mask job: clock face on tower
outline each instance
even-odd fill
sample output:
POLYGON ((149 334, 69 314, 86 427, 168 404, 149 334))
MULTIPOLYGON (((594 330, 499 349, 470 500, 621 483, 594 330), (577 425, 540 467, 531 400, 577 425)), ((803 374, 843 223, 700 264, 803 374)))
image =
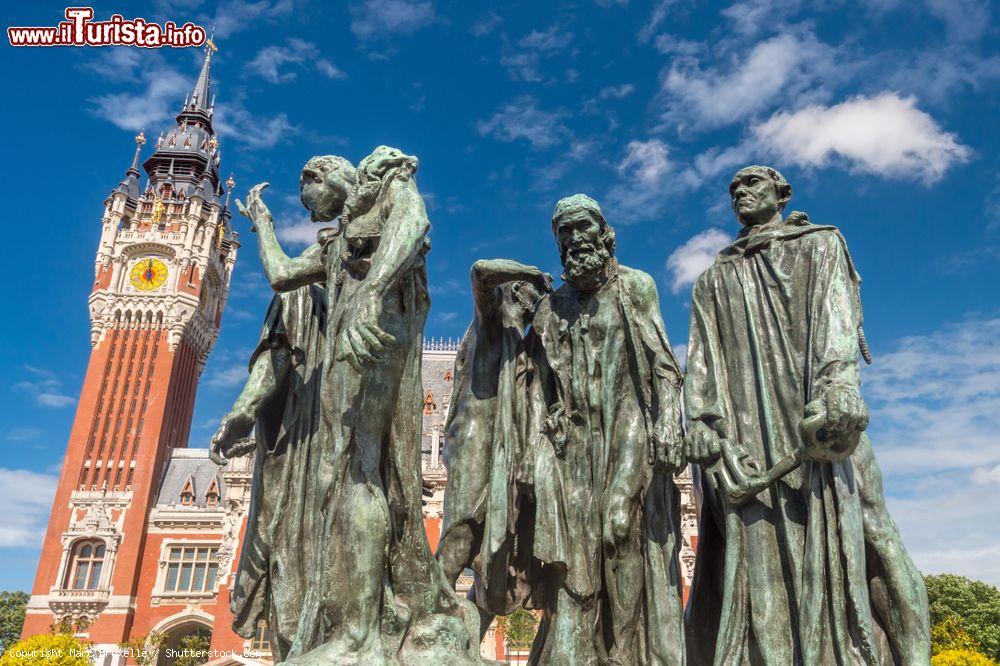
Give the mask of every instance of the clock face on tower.
POLYGON ((130 278, 133 285, 137 290, 144 291, 152 291, 157 289, 165 283, 168 275, 168 271, 166 266, 161 260, 154 258, 144 258, 136 262, 133 266, 130 273, 130 278))

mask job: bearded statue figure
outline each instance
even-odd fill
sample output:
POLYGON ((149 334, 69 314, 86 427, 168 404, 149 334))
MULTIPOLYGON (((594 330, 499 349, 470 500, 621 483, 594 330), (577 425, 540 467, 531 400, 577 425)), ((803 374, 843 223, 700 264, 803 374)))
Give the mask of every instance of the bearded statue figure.
POLYGON ((478 262, 474 270, 477 315, 460 351, 448 435, 449 484, 445 497, 444 534, 438 554, 451 576, 470 563, 477 575, 477 602, 486 614, 507 613, 520 604, 543 611, 529 660, 530 664, 683 664, 685 659, 679 562, 679 495, 671 474, 681 466, 680 395, 681 374, 664 331, 655 284, 648 274, 620 265, 615 258, 615 235, 596 201, 580 193, 557 202, 551 224, 564 269, 565 283, 550 293, 547 277, 536 269, 507 261, 478 262))
MULTIPOLYGON (((342 178, 336 189, 345 191, 338 230, 321 232, 318 244, 293 260, 270 242, 266 254, 280 290, 295 290, 317 282, 325 287, 326 302, 322 336, 315 337, 323 361, 311 375, 309 418, 298 405, 284 408, 279 430, 296 438, 307 432, 315 441, 290 470, 295 478, 287 494, 274 489, 269 527, 309 520, 298 542, 287 545, 283 563, 268 555, 274 547, 262 541, 260 551, 245 551, 242 558, 261 569, 262 599, 259 612, 276 620, 285 664, 478 664, 478 613, 470 603, 457 597, 430 551, 423 525, 420 465, 420 429, 422 329, 429 307, 424 257, 429 248, 427 215, 413 177, 418 159, 382 145, 360 163, 353 187, 342 178), (286 579, 304 567, 308 574, 301 586, 286 586, 286 579)), ((312 170, 302 176, 303 201, 322 220, 331 213, 322 206, 323 188, 335 177, 312 170)), ((258 228, 271 219, 258 186, 251 190, 245 209, 258 228)))

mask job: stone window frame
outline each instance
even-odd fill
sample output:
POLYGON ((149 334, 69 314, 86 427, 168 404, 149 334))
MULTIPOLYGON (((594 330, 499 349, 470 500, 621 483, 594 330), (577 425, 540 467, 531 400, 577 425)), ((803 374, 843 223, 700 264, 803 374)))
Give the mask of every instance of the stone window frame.
POLYGON ((104 589, 106 586, 110 549, 106 540, 102 538, 85 536, 76 539, 69 545, 67 562, 60 580, 62 589, 71 590, 90 591, 104 589), (75 585, 81 561, 88 565, 87 579, 88 585, 78 588, 75 585), (92 553, 99 549, 103 549, 99 559, 93 554, 85 557, 80 554, 80 550, 89 545, 94 547, 92 553), (99 563, 100 567, 96 582, 93 579, 94 563, 99 563))
POLYGON ((155 603, 171 602, 184 603, 191 601, 201 601, 213 599, 217 597, 221 589, 224 576, 218 560, 218 556, 221 545, 220 539, 206 538, 191 539, 173 538, 165 538, 161 543, 157 569, 157 574, 152 593, 155 603), (166 586, 171 550, 175 548, 203 548, 215 548, 215 561, 217 566, 214 584, 211 589, 204 591, 167 591, 166 586))

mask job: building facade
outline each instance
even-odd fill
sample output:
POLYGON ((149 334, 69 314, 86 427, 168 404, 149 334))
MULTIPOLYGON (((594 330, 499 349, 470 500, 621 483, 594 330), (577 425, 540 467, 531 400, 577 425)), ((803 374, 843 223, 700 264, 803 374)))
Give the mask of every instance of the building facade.
MULTIPOLYGON (((233 633, 228 590, 234 579, 251 496, 253 457, 232 460, 224 469, 212 463, 205 448, 187 448, 199 377, 217 337, 240 241, 230 225, 229 192, 235 183, 220 181, 220 149, 212 123, 211 53, 209 49, 193 89, 170 130, 158 137, 153 153, 141 164, 147 179, 142 186, 139 161, 145 137, 139 134, 132 164, 105 202, 90 305, 92 351, 70 437, 24 625, 23 636, 49 632, 53 624, 68 623, 95 646, 101 666, 130 664, 119 645, 162 635, 161 663, 171 663, 170 652, 192 644, 209 647, 208 664, 249 664, 270 662, 266 626, 248 641, 233 633)), ((448 414, 456 347, 453 341, 430 340, 423 347, 423 461, 425 527, 432 550, 438 543, 447 473, 444 463, 444 425, 448 414)), ((696 524, 690 475, 680 477, 684 508, 684 576, 690 582, 696 524)), ((502 629, 494 622, 483 641, 482 654, 496 660, 518 659, 507 653, 502 629)), ((472 584, 471 571, 457 585, 464 593, 472 584)))

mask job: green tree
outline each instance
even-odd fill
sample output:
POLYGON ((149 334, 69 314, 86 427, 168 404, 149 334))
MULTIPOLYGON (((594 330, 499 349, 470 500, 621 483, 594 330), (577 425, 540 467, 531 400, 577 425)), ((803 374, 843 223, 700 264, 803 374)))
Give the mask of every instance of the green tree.
POLYGON ((960 625, 976 643, 976 650, 994 661, 1000 661, 1000 590, 991 585, 952 574, 925 577, 929 601, 931 626, 935 627, 950 617, 957 617, 960 621, 960 625))
POLYGON ((166 641, 166 635, 160 632, 152 631, 148 635, 133 637, 129 641, 118 644, 121 648, 128 651, 129 659, 137 664, 137 666, 151 666, 157 663, 159 653, 166 641))
POLYGON ((965 628, 962 619, 956 615, 950 615, 931 627, 931 654, 936 655, 944 651, 965 650, 978 651, 979 643, 969 635, 965 628))
POLYGON ((174 662, 174 666, 197 666, 205 663, 209 660, 211 640, 211 633, 206 629, 197 629, 182 637, 179 641, 177 649, 181 653, 174 662))
POLYGON ((25 617, 25 613, 29 595, 23 592, 0 592, 0 655, 8 648, 19 640, 25 617))
POLYGON ((501 618, 501 623, 506 639, 508 650, 523 650, 528 649, 534 639, 537 627, 537 620, 534 614, 522 607, 518 607, 509 615, 501 618))
POLYGON ((931 666, 996 666, 996 662, 977 652, 970 650, 956 649, 954 650, 946 650, 932 657, 931 662, 931 666))
POLYGON ((90 645, 69 633, 58 633, 54 634, 37 634, 15 643, 0 657, 0 666, 91 666, 91 660, 88 650, 90 645))

